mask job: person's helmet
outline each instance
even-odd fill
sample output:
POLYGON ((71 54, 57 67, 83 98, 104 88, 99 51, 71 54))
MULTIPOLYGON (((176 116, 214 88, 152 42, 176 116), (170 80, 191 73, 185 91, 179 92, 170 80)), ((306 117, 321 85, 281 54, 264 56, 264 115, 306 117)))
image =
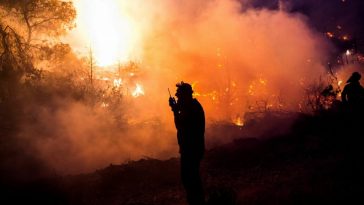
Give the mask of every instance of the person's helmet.
POLYGON ((351 76, 347 81, 347 83, 351 82, 355 82, 360 80, 361 78, 361 76, 359 72, 353 72, 351 76))
POLYGON ((192 95, 193 92, 192 87, 190 84, 186 83, 185 84, 182 80, 181 82, 176 84, 177 90, 178 93, 179 91, 182 95, 182 93, 185 94, 192 95))

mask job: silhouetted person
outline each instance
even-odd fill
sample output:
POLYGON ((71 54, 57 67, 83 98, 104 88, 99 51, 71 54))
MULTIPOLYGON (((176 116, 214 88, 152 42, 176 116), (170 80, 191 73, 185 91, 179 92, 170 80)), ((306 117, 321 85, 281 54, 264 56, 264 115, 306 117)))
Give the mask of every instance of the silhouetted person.
POLYGON ((343 165, 345 168, 345 175, 352 188, 351 192, 353 197, 357 200, 362 201, 362 183, 364 179, 364 173, 363 158, 364 160, 363 144, 364 140, 362 136, 363 128, 362 120, 364 103, 364 88, 361 86, 359 81, 361 77, 360 73, 354 71, 351 76, 348 80, 342 92, 342 101, 346 109, 346 117, 343 125, 345 128, 345 135, 348 136, 349 141, 344 144, 346 148, 345 152, 347 155, 343 165))
POLYGON ((193 91, 191 85, 183 82, 177 84, 177 91, 175 95, 178 99, 177 103, 174 98, 170 97, 169 104, 171 107, 174 114, 174 120, 177 131, 177 138, 180 151, 181 179, 187 195, 187 200, 190 205, 199 205, 204 204, 204 196, 202 184, 199 171, 200 163, 203 157, 205 148, 204 140, 205 124, 204 110, 201 105, 192 95, 193 91))
POLYGON ((351 76, 347 81, 347 83, 344 88, 341 95, 343 104, 351 110, 354 111, 358 111, 363 109, 364 104, 364 89, 360 84, 359 79, 360 81, 361 76, 358 72, 354 72, 351 76))

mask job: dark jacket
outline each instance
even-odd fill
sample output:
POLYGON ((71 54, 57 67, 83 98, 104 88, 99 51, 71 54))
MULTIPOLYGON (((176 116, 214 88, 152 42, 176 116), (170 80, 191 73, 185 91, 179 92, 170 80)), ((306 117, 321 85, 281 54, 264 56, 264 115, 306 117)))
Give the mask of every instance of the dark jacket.
POLYGON ((184 155, 194 157, 202 158, 205 148, 204 138, 205 126, 205 120, 204 111, 200 103, 194 98, 189 104, 181 106, 182 105, 178 105, 178 111, 174 112, 174 117, 175 125, 177 129, 177 137, 181 155, 184 155))
POLYGON ((362 104, 364 101, 364 89, 357 80, 356 82, 352 82, 347 84, 344 88, 341 95, 342 99, 342 102, 347 105, 356 107, 363 106, 362 104))

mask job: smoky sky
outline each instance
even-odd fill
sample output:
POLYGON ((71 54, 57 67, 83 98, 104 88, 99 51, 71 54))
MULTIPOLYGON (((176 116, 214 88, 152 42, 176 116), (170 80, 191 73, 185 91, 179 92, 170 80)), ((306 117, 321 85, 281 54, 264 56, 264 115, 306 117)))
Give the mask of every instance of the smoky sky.
POLYGON ((278 10, 281 4, 285 4, 288 11, 292 13, 300 13, 306 16, 309 24, 320 32, 342 32, 342 34, 347 34, 358 41, 358 48, 361 52, 364 50, 362 37, 364 33, 364 24, 361 22, 364 18, 364 0, 280 0, 251 0, 241 2, 246 4, 246 3, 255 8, 261 8, 273 10, 278 10), (338 26, 342 28, 338 31, 338 26))

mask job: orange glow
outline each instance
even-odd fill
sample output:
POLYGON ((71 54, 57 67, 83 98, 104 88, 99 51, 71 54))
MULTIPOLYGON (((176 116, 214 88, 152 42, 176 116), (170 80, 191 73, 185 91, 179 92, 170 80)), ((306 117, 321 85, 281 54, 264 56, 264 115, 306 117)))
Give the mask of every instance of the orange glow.
POLYGON ((261 78, 260 77, 259 81, 261 84, 266 85, 267 81, 261 78))
POLYGON ((326 34, 329 38, 333 38, 334 36, 335 35, 331 32, 326 32, 326 34))
POLYGON ((348 35, 344 35, 343 37, 342 35, 342 40, 347 41, 349 40, 349 36, 348 35))
POLYGON ((244 123, 240 116, 239 116, 233 120, 233 123, 238 126, 240 127, 244 126, 244 123))
POLYGON ((119 79, 114 79, 113 83, 114 87, 118 88, 122 85, 122 81, 119 77, 119 79))
POLYGON ((96 0, 76 0, 74 4, 77 10, 77 17, 76 22, 77 26, 75 34, 81 40, 80 44, 84 44, 83 47, 90 47, 96 59, 96 64, 100 66, 109 66, 121 61, 122 62, 128 61, 131 55, 133 45, 132 45, 135 40, 136 31, 135 33, 131 20, 123 13, 116 0, 106 0, 102 1, 96 0))
POLYGON ((132 96, 135 97, 143 96, 145 93, 143 87, 139 84, 137 82, 135 90, 132 92, 132 96))
POLYGON ((267 93, 267 79, 260 77, 260 78, 252 82, 249 86, 248 90, 248 94, 252 96, 256 95, 263 94, 263 95, 267 93))
POLYGON ((206 93, 202 93, 198 92, 198 89, 196 89, 196 84, 197 86, 198 80, 197 82, 193 82, 191 85, 194 92, 193 93, 193 97, 207 97, 211 99, 213 101, 217 100, 217 95, 218 95, 217 91, 214 90, 210 92, 206 93))
POLYGON ((101 106, 102 108, 106 108, 109 107, 109 104, 105 102, 102 102, 101 106))
MULTIPOLYGON (((90 76, 80 72, 83 78, 81 86, 88 85, 85 95, 97 101, 97 107, 90 107, 88 98, 84 106, 78 99, 60 112, 54 112, 50 109, 42 109, 40 114, 47 111, 44 124, 59 128, 49 133, 55 136, 55 140, 48 140, 48 132, 38 138, 44 141, 45 148, 38 150, 50 165, 65 171, 90 171, 103 167, 111 162, 119 163, 125 160, 133 160, 143 156, 167 158, 178 155, 173 116, 169 105, 167 87, 171 89, 172 94, 175 89, 174 84, 183 80, 188 83, 199 82, 192 84, 195 95, 205 110, 207 127, 213 123, 223 121, 238 129, 247 125, 244 118, 245 114, 250 112, 291 111, 307 111, 304 89, 327 71, 323 61, 331 54, 324 35, 313 29, 298 15, 280 11, 246 9, 239 1, 227 0, 209 1, 201 0, 181 2, 182 1, 104 0, 74 0, 78 15, 76 20, 77 26, 68 42, 78 57, 88 57, 90 46, 96 64, 93 75, 94 82, 90 85, 90 76), (105 95, 100 98, 98 92, 87 94, 94 88, 105 90, 105 95), (114 70, 107 72, 105 66, 109 66, 114 70), (64 154, 54 150, 65 150, 64 154)), ((74 98, 61 100, 62 105, 74 98)), ((86 72, 91 71, 85 63, 86 72)), ((63 70, 69 66, 61 64, 63 70)), ((345 79, 346 75, 339 78, 345 79)))

